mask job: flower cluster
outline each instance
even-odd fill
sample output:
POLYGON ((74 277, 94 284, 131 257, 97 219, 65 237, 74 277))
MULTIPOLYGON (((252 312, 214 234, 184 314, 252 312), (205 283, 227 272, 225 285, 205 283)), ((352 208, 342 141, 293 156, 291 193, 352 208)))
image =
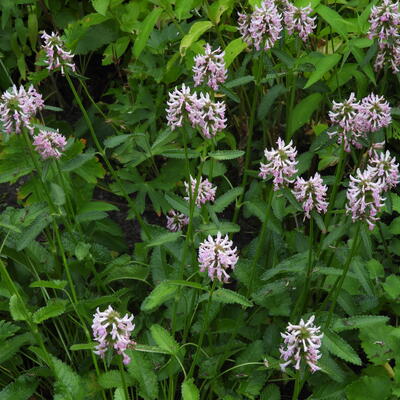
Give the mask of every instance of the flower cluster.
POLYGON ((45 62, 47 65, 47 69, 51 71, 60 68, 63 75, 65 67, 69 67, 73 71, 77 70, 73 61, 73 54, 69 51, 65 50, 65 45, 64 41, 60 37, 60 36, 53 32, 50 35, 43 31, 41 37, 44 41, 43 48, 46 54, 45 62))
POLYGON ((233 248, 233 242, 229 240, 228 234, 224 238, 219 231, 215 239, 209 235, 207 239, 200 245, 199 249, 198 260, 201 272, 207 270, 209 278, 213 281, 216 277, 221 282, 228 282, 230 277, 225 270, 230 269, 234 269, 238 261, 237 249, 233 248))
POLYGON ((375 132, 387 126, 391 123, 391 109, 388 103, 383 96, 378 96, 372 93, 367 96, 360 101, 357 101, 354 93, 351 93, 349 98, 341 103, 333 102, 332 111, 328 112, 332 123, 338 126, 337 129, 329 133, 329 135, 338 137, 338 143, 344 143, 345 151, 349 152, 352 144, 357 148, 361 148, 360 138, 366 138, 367 132, 375 132))
POLYGON ((381 5, 372 7, 369 21, 371 25, 368 33, 369 39, 377 39, 379 47, 374 66, 377 71, 381 70, 386 62, 390 64, 392 69, 395 73, 399 72, 400 64, 400 38, 400 15, 398 2, 393 2, 390 0, 383 0, 381 5))
POLYGON ((321 176, 317 173, 307 181, 300 177, 297 178, 292 191, 297 200, 303 204, 303 208, 305 212, 305 217, 310 218, 310 211, 315 208, 318 213, 326 213, 328 207, 328 203, 326 202, 327 186, 323 184, 321 176))
POLYGON ((292 176, 297 173, 297 163, 296 158, 297 152, 291 140, 287 146, 282 139, 278 137, 277 144, 278 148, 270 150, 265 149, 264 154, 267 160, 266 164, 261 163, 259 176, 265 179, 269 175, 273 175, 274 190, 277 190, 286 183, 292 183, 292 176))
POLYGON ((284 362, 280 366, 283 372, 292 362, 295 369, 299 371, 301 364, 301 360, 304 359, 309 366, 312 373, 321 369, 316 365, 321 356, 319 349, 321 345, 321 340, 324 334, 320 334, 320 327, 318 327, 313 324, 315 317, 312 315, 306 323, 301 319, 299 325, 293 325, 289 322, 285 333, 281 333, 281 335, 284 340, 284 345, 280 348, 281 358, 284 362))
POLYGON ((192 94, 189 87, 186 87, 183 83, 181 91, 176 87, 174 91, 169 93, 169 98, 166 111, 167 115, 167 123, 172 130, 182 126, 184 117, 187 117, 193 127, 198 127, 206 138, 211 138, 226 127, 225 110, 225 102, 214 102, 208 93, 192 94))
POLYGON ((264 0, 259 7, 255 8, 254 12, 250 15, 239 13, 238 24, 238 28, 244 41, 250 46, 252 46, 257 50, 263 49, 267 50, 272 48, 277 40, 280 39, 280 34, 282 30, 282 15, 279 13, 278 9, 272 0, 264 0))
POLYGON ((6 133, 20 133, 25 126, 32 134, 33 130, 33 126, 31 124, 31 118, 40 110, 44 108, 44 102, 41 95, 36 91, 32 85, 29 88, 27 92, 22 85, 18 88, 14 85, 11 90, 4 92, 0 101, 0 119, 3 125, 3 127, 6 133))
POLYGON ((120 314, 110 306, 103 312, 102 312, 97 308, 93 321, 92 327, 94 339, 99 343, 94 352, 104 358, 106 351, 112 347, 118 352, 116 353, 123 355, 123 360, 124 364, 130 364, 130 357, 124 351, 135 346, 136 342, 131 339, 130 336, 135 327, 132 323, 134 317, 127 314, 122 318, 120 318, 120 314))
POLYGON ((295 6, 287 0, 264 0, 258 8, 257 6, 251 15, 239 13, 238 24, 238 28, 244 41, 250 46, 252 46, 257 50, 263 49, 267 50, 273 47, 276 41, 280 39, 280 35, 283 29, 282 19, 290 36, 297 31, 304 42, 316 27, 315 22, 316 17, 310 17, 312 10, 310 6, 302 8, 295 6))
POLYGON ((189 218, 183 214, 178 212, 174 210, 170 210, 168 213, 167 218, 167 229, 173 232, 182 231, 183 227, 189 224, 189 218))
POLYGON ((199 183, 198 184, 197 179, 190 176, 190 190, 188 182, 184 182, 185 187, 187 195, 184 200, 190 201, 190 191, 192 197, 196 197, 194 198, 195 204, 199 207, 209 201, 213 202, 215 199, 216 189, 218 188, 212 186, 211 182, 208 181, 208 179, 200 177, 199 183), (197 195, 195 194, 197 189, 197 195))
POLYGON ((195 64, 193 67, 193 72, 194 74, 193 79, 195 83, 195 86, 199 86, 203 82, 207 81, 207 85, 216 91, 219 87, 219 83, 224 83, 227 77, 227 71, 225 67, 224 52, 218 48, 213 51, 210 45, 207 42, 205 49, 205 55, 199 54, 194 58, 195 64))
POLYGON ((294 5, 288 2, 288 3, 284 12, 284 22, 289 35, 293 34, 296 30, 303 41, 306 41, 308 37, 313 31, 316 27, 315 21, 317 17, 310 17, 312 10, 310 6, 304 7, 303 8, 294 6, 294 5))
POLYGON ((382 179, 383 186, 383 190, 387 191, 397 186, 400 180, 399 175, 399 164, 396 163, 396 159, 390 155, 389 151, 385 151, 387 152, 378 154, 378 153, 374 151, 369 161, 369 165, 373 168, 374 174, 378 179, 382 179))
POLYGON ((67 144, 66 138, 58 132, 50 131, 40 130, 39 134, 34 137, 33 145, 36 151, 41 155, 42 159, 46 159, 51 158, 59 159, 67 144))

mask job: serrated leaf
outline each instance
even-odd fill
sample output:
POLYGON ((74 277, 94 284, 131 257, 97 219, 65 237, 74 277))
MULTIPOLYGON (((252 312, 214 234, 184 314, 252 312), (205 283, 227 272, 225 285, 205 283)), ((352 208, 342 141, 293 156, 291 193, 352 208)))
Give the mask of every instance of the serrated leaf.
POLYGON ((352 382, 352 383, 347 386, 345 390, 347 399, 352 400, 381 400, 388 399, 391 393, 392 382, 389 377, 385 376, 364 376, 352 382))
POLYGON ((14 321, 22 320, 26 320, 27 318, 24 305, 22 303, 21 305, 21 300, 15 294, 10 297, 9 306, 11 315, 14 321))
POLYGON ((217 160, 228 160, 235 159, 241 157, 245 154, 245 152, 241 150, 219 150, 221 151, 211 152, 208 155, 212 158, 216 159, 217 160))
POLYGON ((247 44, 241 39, 243 38, 237 38, 229 43, 224 50, 224 53, 225 67, 228 68, 234 60, 243 50, 247 48, 247 44))
POLYGON ((154 8, 146 17, 144 21, 142 22, 139 34, 134 43, 133 51, 134 57, 138 58, 144 49, 147 43, 149 37, 158 19, 162 13, 162 8, 154 8))
POLYGON ((217 213, 219 212, 223 212, 226 207, 230 204, 239 196, 243 193, 243 188, 241 187, 237 187, 232 189, 231 189, 226 192, 221 196, 217 198, 217 199, 212 206, 213 211, 217 213))
POLYGON ((144 399, 148 400, 158 399, 158 380, 151 363, 148 360, 145 355, 138 352, 129 350, 127 353, 131 360, 131 361, 128 365, 128 373, 139 382, 140 389, 139 393, 144 399))
POLYGON ((308 251, 304 251, 306 252, 299 253, 287 258, 281 262, 273 268, 268 270, 261 276, 261 280, 265 280, 266 281, 271 279, 277 275, 283 273, 297 273, 303 271, 305 271, 308 260, 308 251))
MULTIPOLYGON (((112 370, 102 373, 98 378, 98 383, 102 388, 107 389, 122 387, 123 387, 123 383, 121 375, 121 372, 118 370, 112 370)), ((129 387, 135 383, 131 376, 128 373, 124 372, 125 381, 129 387)))
POLYGON ((24 249, 31 244, 50 222, 50 216, 42 216, 36 219, 34 223, 25 230, 23 232, 17 243, 17 250, 20 251, 24 249))
POLYGON ((324 347, 332 354, 346 361, 356 365, 362 365, 361 360, 357 354, 354 350, 345 340, 335 333, 328 330, 324 332, 324 336, 322 340, 323 347, 324 347))
POLYGON ((33 323, 39 324, 48 319, 56 317, 64 313, 66 308, 67 301, 62 299, 51 299, 46 306, 42 307, 33 314, 33 323))
POLYGON ((30 344, 34 343, 34 339, 31 333, 28 332, 23 334, 15 336, 9 339, 4 341, 0 346, 0 364, 2 364, 6 361, 13 357, 19 350, 23 345, 30 344))
POLYGON ((0 342, 6 339, 11 336, 13 336, 15 332, 17 332, 20 328, 9 321, 1 320, 0 323, 0 342))
POLYGON ((29 400, 36 390, 39 383, 39 381, 36 376, 21 375, 14 381, 10 383, 6 386, 0 391, 0 400, 29 400))
POLYGON ((147 312, 154 310, 156 308, 172 297, 178 289, 178 285, 172 285, 167 282, 161 282, 144 300, 141 305, 141 310, 147 312))
POLYGON ((212 300, 215 301, 222 303, 229 304, 239 304, 245 307, 252 307, 253 303, 244 296, 238 293, 228 289, 221 288, 216 290, 213 294, 212 300))
POLYGON ((167 330, 158 324, 155 324, 150 327, 151 334, 154 340, 159 347, 164 350, 173 355, 177 355, 179 351, 179 346, 175 339, 171 335, 167 330))
POLYGON ((181 55, 184 56, 186 52, 187 49, 196 41, 201 37, 201 35, 211 28, 213 26, 212 22, 208 21, 198 21, 193 24, 190 29, 188 33, 183 37, 181 41, 179 50, 181 55))
POLYGON ((185 400, 199 400, 200 398, 200 393, 194 382, 194 378, 189 378, 191 379, 186 379, 182 384, 182 399, 185 400))
POLYGON ((359 329, 372 326, 379 324, 384 324, 390 319, 386 316, 363 315, 361 316, 353 316, 348 318, 344 318, 336 320, 332 327, 335 332, 339 332, 348 330, 359 329))

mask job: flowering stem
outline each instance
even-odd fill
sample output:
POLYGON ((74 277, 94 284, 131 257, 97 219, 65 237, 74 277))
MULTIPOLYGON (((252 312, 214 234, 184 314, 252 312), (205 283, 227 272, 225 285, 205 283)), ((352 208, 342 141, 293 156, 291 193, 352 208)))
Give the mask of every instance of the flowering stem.
POLYGON ((301 386, 302 386, 300 382, 301 380, 300 374, 300 370, 297 370, 296 373, 296 377, 295 382, 294 389, 292 397, 292 400, 297 400, 299 396, 301 390, 301 386))
POLYGON ((274 191, 272 187, 270 187, 267 202, 267 206, 265 212, 264 220, 262 224, 261 230, 258 241, 255 255, 253 258, 252 263, 250 267, 250 277, 247 295, 248 297, 252 293, 253 287, 256 271, 257 264, 260 257, 263 251, 265 243, 265 238, 267 229, 267 225, 269 218, 274 191))
POLYGON ((332 319, 333 314, 339 294, 350 267, 351 261, 357 249, 360 242, 359 238, 359 234, 361 225, 361 222, 358 222, 356 226, 356 231, 353 240, 352 245, 344 266, 342 274, 336 281, 334 287, 336 288, 330 293, 334 292, 332 302, 329 311, 328 317, 324 327, 324 329, 328 329, 332 319))
POLYGON ((87 124, 90 133, 93 141, 99 153, 103 159, 109 171, 114 179, 118 185, 122 195, 126 200, 133 211, 136 219, 147 237, 147 239, 151 237, 150 233, 141 216, 137 211, 135 205, 132 200, 127 193, 123 184, 118 175, 112 166, 108 159, 105 151, 98 140, 92 123, 84 107, 80 98, 70 77, 68 73, 66 73, 65 76, 77 103, 87 124))
POLYGON ((211 306, 212 301, 212 297, 217 284, 217 279, 214 279, 211 290, 210 290, 204 318, 203 323, 202 329, 200 333, 200 336, 197 349, 192 363, 190 369, 188 373, 188 378, 191 378, 193 375, 195 366, 196 366, 200 354, 200 350, 202 346, 204 338, 205 333, 208 327, 210 306, 211 306))
POLYGON ((123 356, 122 355, 116 358, 118 358, 118 364, 122 382, 124 391, 125 399, 125 400, 129 400, 129 396, 127 384, 126 385, 125 373, 123 364, 122 360, 123 356))

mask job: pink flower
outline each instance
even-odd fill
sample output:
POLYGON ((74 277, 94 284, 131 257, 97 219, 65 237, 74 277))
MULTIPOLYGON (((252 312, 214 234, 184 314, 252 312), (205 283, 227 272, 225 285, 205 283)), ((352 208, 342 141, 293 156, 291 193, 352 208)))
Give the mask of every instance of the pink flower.
POLYGON ((367 36, 371 39, 377 38, 381 48, 386 47, 391 40, 399 36, 398 29, 400 22, 400 16, 397 2, 394 3, 390 0, 383 0, 380 6, 373 6, 371 10, 369 21, 371 25, 367 36))
POLYGON ((120 314, 110 306, 103 312, 100 312, 99 308, 97 308, 93 321, 92 327, 94 339, 99 343, 96 347, 94 353, 100 355, 101 358, 104 358, 106 351, 112 347, 118 352, 116 353, 123 355, 123 360, 124 364, 130 364, 130 357, 125 352, 128 348, 133 348, 137 343, 130 338, 131 333, 135 327, 133 323, 132 325, 133 315, 129 317, 127 313, 123 318, 120 318, 120 314))
POLYGON ((295 7, 292 3, 288 3, 284 12, 284 21, 289 35, 292 35, 296 30, 299 34, 300 38, 304 41, 306 41, 308 37, 313 31, 316 27, 315 22, 316 17, 310 17, 309 15, 312 11, 311 7, 309 6, 303 8, 299 7, 295 7))
POLYGON ((365 220, 371 230, 375 227, 375 222, 379 220, 377 216, 384 204, 384 198, 382 197, 382 193, 385 187, 385 183, 381 177, 377 178, 375 169, 370 166, 363 172, 359 169, 357 169, 355 178, 350 175, 350 181, 346 196, 347 196, 346 213, 352 215, 353 222, 360 220, 365 220))
POLYGON ((396 163, 396 158, 390 156, 390 152, 382 153, 378 154, 378 153, 374 151, 372 156, 370 160, 369 159, 369 164, 372 168, 377 179, 381 179, 383 186, 383 190, 386 191, 391 189, 397 186, 399 182, 399 164, 396 163))
POLYGON ((29 87, 28 91, 25 91, 24 87, 20 85, 19 89, 14 85, 11 90, 5 91, 1 97, 0 106, 0 119, 3 125, 3 127, 6 133, 20 133, 25 126, 32 134, 34 129, 31 123, 31 118, 40 110, 44 108, 44 102, 41 95, 35 90, 33 86, 29 87))
POLYGON ((391 108, 388 103, 383 96, 378 96, 372 93, 362 99, 359 106, 358 117, 360 128, 365 132, 374 132, 384 127, 386 127, 390 124, 392 120, 391 115, 391 108))
POLYGON ((65 137, 57 132, 41 130, 38 135, 34 137, 33 145, 36 151, 41 155, 42 159, 46 159, 51 158, 59 159, 64 151, 67 144, 65 137))
POLYGON ((51 71, 60 68, 63 75, 65 67, 69 67, 73 71, 77 70, 76 69, 73 59, 74 56, 71 52, 64 49, 65 43, 60 37, 60 36, 53 32, 49 35, 43 30, 41 37, 44 41, 42 48, 44 49, 46 54, 46 58, 45 62, 47 65, 47 69, 51 71))
MULTIPOLYGON (((190 175, 190 186, 191 194, 193 198, 195 197, 195 204, 199 207, 209 201, 213 202, 215 199, 216 189, 218 188, 212 186, 211 182, 208 181, 208 179, 200 177, 200 181, 197 186, 197 180, 190 175), (197 188, 197 196, 195 196, 196 193, 197 188)), ((184 184, 186 189, 187 197, 185 197, 185 200, 190 201, 189 192, 189 185, 186 181, 184 184)))
POLYGON ((282 17, 273 1, 269 0, 264 0, 260 7, 256 7, 254 11, 250 16, 248 15, 239 13, 238 24, 238 28, 244 41, 250 46, 254 46, 256 50, 265 49, 263 50, 268 50, 272 48, 277 40, 280 39, 280 34, 282 30, 282 17))
POLYGON ((281 333, 284 343, 279 350, 281 354, 281 359, 286 362, 280 364, 282 371, 285 371, 286 367, 293 363, 293 367, 297 370, 299 370, 301 366, 301 360, 304 359, 309 366, 312 373, 321 369, 317 365, 318 361, 321 357, 320 351, 321 341, 323 334, 320 334, 320 327, 318 327, 313 324, 315 316, 311 316, 306 323, 301 318, 299 325, 293 325, 289 322, 285 333, 281 333))
POLYGON ((284 141, 280 138, 278 138, 277 143, 278 149, 273 149, 271 150, 265 149, 264 153, 267 160, 266 164, 261 163, 259 176, 265 179, 269 175, 273 175, 274 190, 277 190, 286 183, 292 183, 293 181, 292 176, 297 173, 297 163, 296 158, 297 152, 291 141, 285 146, 284 141))
POLYGON ((328 203, 326 201, 327 186, 323 184, 321 176, 317 173, 307 181, 300 177, 298 177, 294 185, 294 189, 292 191, 294 195, 299 202, 303 203, 303 208, 305 212, 305 217, 310 218, 310 211, 315 208, 318 213, 326 213, 328 207, 328 203))
POLYGON ((228 282, 230 277, 225 270, 230 269, 234 269, 238 260, 237 250, 236 248, 232 249, 233 243, 227 235, 223 238, 219 231, 216 238, 214 239, 209 235, 207 239, 201 244, 199 249, 198 260, 201 272, 208 271, 208 275, 212 281, 216 278, 221 282, 228 282))
POLYGON ((167 102, 167 106, 168 106, 166 110, 167 114, 167 125, 171 127, 171 131, 175 129, 182 126, 184 116, 193 109, 193 101, 191 92, 189 87, 187 87, 183 83, 181 91, 175 87, 174 91, 169 93, 169 99, 167 102))
POLYGON ((194 58, 195 64, 193 69, 195 86, 198 86, 205 81, 207 81, 207 85, 211 87, 215 92, 219 88, 218 84, 225 82, 227 75, 227 71, 225 67, 224 54, 219 48, 213 51, 211 47, 207 42, 204 55, 199 54, 194 58))
POLYGON ((400 39, 396 37, 391 44, 379 49, 378 50, 374 64, 374 69, 379 72, 384 66, 385 64, 389 64, 391 68, 394 73, 398 73, 400 70, 400 39))
POLYGON ((183 227, 189 224, 189 218, 183 214, 175 211, 176 210, 171 210, 168 212, 167 219, 167 229, 173 232, 182 231, 183 227))

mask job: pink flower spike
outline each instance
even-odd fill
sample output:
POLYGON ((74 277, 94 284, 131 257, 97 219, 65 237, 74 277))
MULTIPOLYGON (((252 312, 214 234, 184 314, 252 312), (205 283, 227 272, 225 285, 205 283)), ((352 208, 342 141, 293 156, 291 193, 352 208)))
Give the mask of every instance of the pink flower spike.
POLYGON ((293 181, 292 176, 297 173, 297 163, 296 158, 297 152, 291 140, 287 146, 282 139, 278 137, 277 144, 278 148, 270 150, 265 149, 264 154, 267 160, 266 164, 261 163, 259 176, 265 179, 269 175, 273 175, 274 190, 276 191, 287 183, 292 183, 293 181))
POLYGON ((378 153, 374 151, 372 157, 369 161, 369 165, 371 166, 377 179, 381 179, 382 181, 384 191, 387 191, 397 186, 400 180, 399 175, 399 165, 396 161, 396 158, 391 156, 389 151, 385 151, 387 152, 378 154, 378 153))
MULTIPOLYGON (((195 204, 199 207, 204 204, 208 201, 213 202, 215 199, 216 189, 218 188, 212 186, 211 182, 208 181, 208 179, 200 177, 200 181, 198 185, 197 191, 197 195, 195 200, 195 204)), ((190 188, 192 196, 194 197, 197 184, 197 180, 190 175, 190 188)), ((187 182, 183 182, 185 186, 187 195, 184 200, 190 201, 189 192, 189 185, 187 182)))
POLYGON ((284 343, 279 350, 281 354, 280 358, 284 361, 280 366, 283 372, 291 363, 296 370, 299 370, 301 366, 301 361, 304 360, 308 365, 312 374, 320 369, 317 364, 319 359, 321 358, 320 350, 323 334, 320 334, 320 327, 318 327, 313 324, 315 316, 311 316, 306 324, 302 318, 297 326, 289 323, 285 333, 281 333, 284 343))
POLYGON ((237 249, 233 248, 233 242, 229 240, 228 234, 223 238, 219 231, 215 239, 210 234, 208 238, 200 245, 199 249, 198 260, 201 272, 207 271, 209 276, 212 281, 216 278, 221 282, 227 283, 230 277, 225 270, 230 269, 234 270, 234 269, 238 261, 237 249))
POLYGON ((124 352, 128 349, 132 348, 137 344, 130 337, 132 331, 134 330, 135 326, 132 322, 134 317, 127 314, 123 317, 109 305, 109 306, 104 312, 100 312, 98 307, 94 315, 92 327, 94 340, 99 343, 96 347, 94 353, 104 358, 105 354, 108 349, 114 348, 118 354, 123 355, 123 364, 130 364, 130 357, 124 352))
POLYGON ((327 213, 328 203, 326 202, 327 186, 323 184, 321 176, 317 173, 307 181, 300 177, 298 177, 294 185, 294 189, 292 191, 297 200, 302 203, 305 213, 305 217, 310 218, 310 211, 315 208, 318 213, 327 213))
POLYGON ((182 231, 184 227, 185 226, 189 224, 189 218, 183 214, 178 212, 174 210, 170 210, 168 213, 167 218, 167 229, 173 232, 182 231))
POLYGON ((199 86, 201 83, 206 82, 208 86, 217 91, 220 83, 224 83, 227 77, 227 71, 225 67, 224 52, 218 48, 215 50, 213 52, 211 47, 207 42, 205 49, 205 55, 198 54, 194 59, 195 63, 193 69, 195 86, 199 86))
POLYGON ((58 132, 40 130, 39 134, 34 137, 33 145, 36 151, 41 155, 42 159, 54 158, 58 159, 62 156, 62 152, 64 151, 67 144, 66 138, 58 132))
POLYGON ((311 34, 316 27, 315 21, 317 17, 310 17, 312 10, 310 6, 308 6, 303 8, 299 7, 295 7, 292 3, 288 3, 284 12, 284 21, 289 35, 291 35, 296 31, 298 32, 301 39, 305 42, 310 34, 311 34))
POLYGON ((47 65, 47 69, 51 71, 60 68, 62 75, 64 75, 66 66, 73 71, 77 70, 73 60, 74 55, 69 51, 65 50, 65 44, 59 35, 53 32, 49 35, 43 30, 41 37, 44 41, 44 43, 42 46, 46 54, 46 58, 45 62, 47 65))
POLYGON ((386 127, 390 124, 392 120, 391 115, 391 108, 388 103, 383 96, 378 96, 372 93, 367 96, 368 97, 363 98, 359 107, 359 122, 361 129, 365 132, 375 132, 382 128, 386 127))

